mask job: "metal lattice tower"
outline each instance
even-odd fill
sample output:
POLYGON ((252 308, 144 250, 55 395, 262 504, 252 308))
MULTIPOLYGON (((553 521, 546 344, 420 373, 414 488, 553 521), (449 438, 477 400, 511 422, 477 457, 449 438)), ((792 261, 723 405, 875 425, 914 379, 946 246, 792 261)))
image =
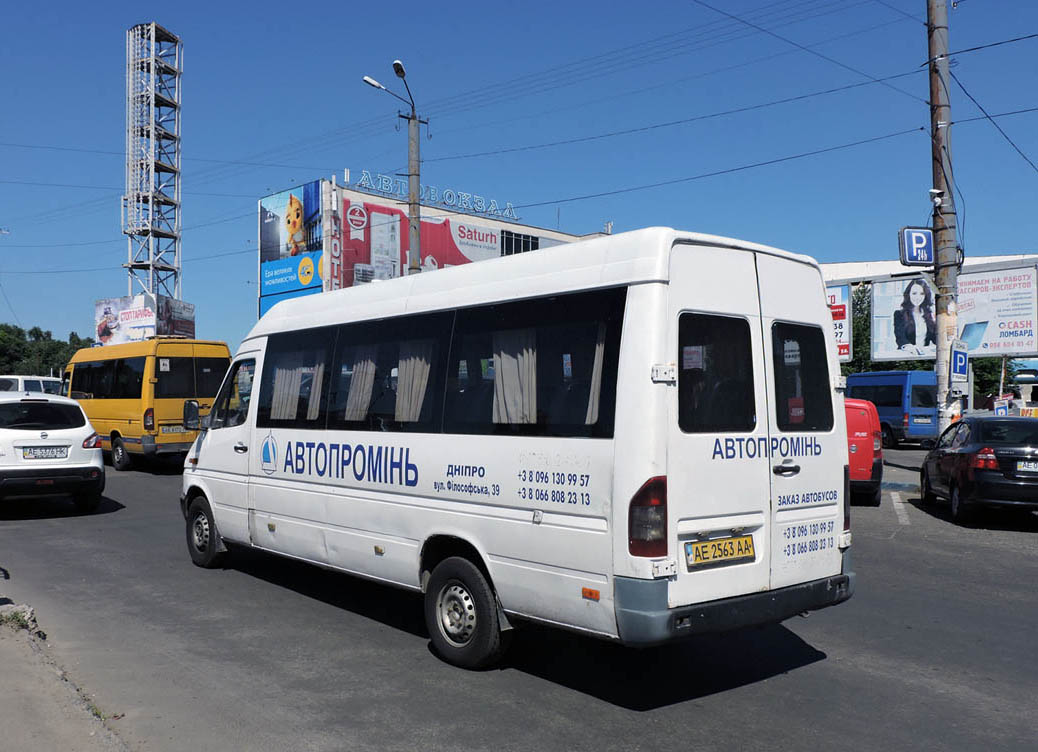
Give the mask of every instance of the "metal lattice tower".
POLYGON ((126 111, 126 193, 123 197, 123 231, 128 237, 128 295, 143 291, 181 299, 181 80, 183 52, 181 39, 154 22, 135 26, 127 30, 126 111))

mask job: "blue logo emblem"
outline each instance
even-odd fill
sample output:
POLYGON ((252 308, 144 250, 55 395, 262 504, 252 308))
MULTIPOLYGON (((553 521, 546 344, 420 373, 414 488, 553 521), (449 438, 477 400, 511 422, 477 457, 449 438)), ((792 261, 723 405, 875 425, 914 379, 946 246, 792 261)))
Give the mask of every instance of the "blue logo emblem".
POLYGON ((263 442, 261 449, 261 470, 268 475, 274 474, 277 469, 277 448, 276 441, 270 433, 263 442))

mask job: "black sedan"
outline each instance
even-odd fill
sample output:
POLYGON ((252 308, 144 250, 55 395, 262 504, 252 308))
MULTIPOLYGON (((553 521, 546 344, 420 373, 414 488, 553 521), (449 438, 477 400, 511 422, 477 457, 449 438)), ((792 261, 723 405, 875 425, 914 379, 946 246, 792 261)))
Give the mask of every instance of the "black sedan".
POLYGON ((933 504, 939 498, 950 499, 952 520, 964 523, 979 506, 994 506, 1027 510, 1038 510, 1038 418, 991 416, 969 416, 954 424, 942 433, 936 442, 924 442, 924 448, 931 449, 922 463, 920 483, 923 504, 933 504))

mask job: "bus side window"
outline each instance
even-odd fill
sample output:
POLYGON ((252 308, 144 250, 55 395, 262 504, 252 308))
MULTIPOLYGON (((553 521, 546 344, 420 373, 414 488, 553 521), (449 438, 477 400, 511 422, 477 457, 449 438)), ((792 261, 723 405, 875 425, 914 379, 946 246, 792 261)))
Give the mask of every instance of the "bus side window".
POLYGON ((257 423, 258 427, 325 429, 328 395, 328 371, 336 335, 334 326, 297 332, 289 332, 271 336, 268 341, 262 376, 257 423))
POLYGON ((339 329, 335 358, 331 366, 328 418, 330 428, 359 430, 436 432, 440 431, 446 351, 449 345, 453 313, 437 313, 391 319, 375 323, 346 324, 339 329))
POLYGON ((617 359, 627 289, 617 288, 459 310, 453 339, 445 403, 444 432, 467 434, 507 434, 531 436, 612 437, 615 406, 617 359))

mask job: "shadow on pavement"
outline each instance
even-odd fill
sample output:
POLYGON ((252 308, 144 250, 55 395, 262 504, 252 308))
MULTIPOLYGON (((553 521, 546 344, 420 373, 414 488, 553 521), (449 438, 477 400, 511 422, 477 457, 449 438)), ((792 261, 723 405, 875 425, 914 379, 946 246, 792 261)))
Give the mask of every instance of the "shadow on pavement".
POLYGON ((921 472, 921 462, 916 462, 912 460, 903 460, 896 462, 884 458, 883 465, 898 468, 914 472, 921 472))
MULTIPOLYGON (((673 644, 639 650, 559 630, 523 624, 514 631, 514 639, 498 670, 518 670, 630 710, 651 710, 743 686, 823 660, 825 656, 782 625, 771 625, 718 635, 704 635, 673 644)), ((233 546, 226 567, 418 637, 429 637, 424 623, 422 595, 274 555, 233 546)))
POLYGON ((311 598, 417 636, 427 636, 422 607, 422 595, 338 572, 323 569, 314 565, 254 550, 230 546, 226 567, 311 598))
MULTIPOLYGON (((184 459, 180 455, 170 456, 148 457, 134 456, 129 471, 137 471, 155 475, 182 475, 184 459)), ((118 473, 129 472, 114 470, 109 452, 104 452, 104 463, 108 468, 112 468, 112 472, 118 473)))
POLYGON ((709 634, 666 645, 638 650, 566 632, 531 626, 519 629, 501 668, 518 670, 630 710, 647 711, 715 694, 757 682, 823 660, 826 655, 812 647, 783 625, 770 625, 722 634, 709 634))
POLYGON ((67 495, 55 495, 51 496, 31 496, 7 498, 0 499, 0 520, 9 521, 49 519, 69 517, 88 517, 114 513, 126 508, 122 504, 106 496, 102 498, 99 508, 93 512, 81 512, 77 509, 71 496, 67 495))
POLYGON ((977 508, 973 511, 971 519, 965 523, 956 523, 951 519, 950 504, 947 500, 939 499, 935 504, 924 504, 920 498, 917 496, 904 499, 906 503, 910 503, 917 509, 933 518, 964 529, 980 529, 996 531, 1038 532, 1038 514, 1033 512, 999 508, 977 508))

